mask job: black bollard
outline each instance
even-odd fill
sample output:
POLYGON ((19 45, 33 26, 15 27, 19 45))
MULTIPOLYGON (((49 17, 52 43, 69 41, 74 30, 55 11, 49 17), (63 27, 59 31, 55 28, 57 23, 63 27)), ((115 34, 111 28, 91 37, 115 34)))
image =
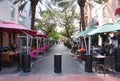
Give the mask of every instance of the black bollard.
POLYGON ((31 72, 31 66, 30 59, 30 55, 24 54, 23 57, 23 63, 22 61, 23 65, 23 72, 31 72))
POLYGON ((62 72, 61 63, 62 55, 58 53, 57 52, 54 56, 54 72, 57 73, 61 73, 62 72))
POLYGON ((92 55, 88 54, 86 54, 85 57, 85 72, 92 72, 92 55))

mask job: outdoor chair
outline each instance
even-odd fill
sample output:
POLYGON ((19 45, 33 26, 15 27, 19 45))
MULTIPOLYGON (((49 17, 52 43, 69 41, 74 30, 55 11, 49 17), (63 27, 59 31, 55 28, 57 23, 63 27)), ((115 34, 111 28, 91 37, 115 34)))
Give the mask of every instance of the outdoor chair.
POLYGON ((10 55, 8 54, 2 54, 2 58, 1 56, 3 64, 4 65, 8 67, 11 67, 9 66, 14 65, 14 61, 11 57, 10 59, 10 55))
POLYGON ((104 59, 104 63, 102 64, 98 64, 99 67, 103 70, 104 74, 104 77, 106 73, 112 71, 113 74, 114 72, 114 66, 115 68, 114 64, 115 66, 115 61, 114 56, 106 56, 104 59))
POLYGON ((101 70, 101 64, 104 64, 104 58, 96 58, 94 55, 93 57, 93 68, 95 71, 96 72, 101 70))

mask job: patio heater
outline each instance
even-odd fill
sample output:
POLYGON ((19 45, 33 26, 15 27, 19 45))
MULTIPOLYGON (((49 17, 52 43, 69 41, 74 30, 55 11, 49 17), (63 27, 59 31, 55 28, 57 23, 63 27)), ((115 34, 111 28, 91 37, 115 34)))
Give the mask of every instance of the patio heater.
POLYGON ((31 65, 29 52, 30 51, 29 48, 29 44, 28 40, 29 42, 28 37, 28 33, 26 37, 26 42, 27 46, 26 49, 27 47, 25 54, 23 54, 23 72, 30 72, 31 70, 31 65))
POLYGON ((19 36, 19 58, 18 69, 22 68, 23 70, 23 72, 30 72, 31 70, 31 65, 29 51, 30 51, 29 46, 29 38, 28 34, 25 36, 19 36), (24 47, 23 45, 24 42, 24 47))

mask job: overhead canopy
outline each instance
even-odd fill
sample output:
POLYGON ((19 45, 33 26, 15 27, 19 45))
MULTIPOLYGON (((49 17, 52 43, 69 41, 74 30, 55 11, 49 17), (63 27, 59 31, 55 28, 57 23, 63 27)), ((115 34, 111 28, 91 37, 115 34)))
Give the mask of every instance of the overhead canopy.
POLYGON ((85 32, 83 31, 79 32, 75 37, 76 38, 78 38, 85 32))
POLYGON ((0 22, 0 30, 4 32, 15 33, 23 33, 23 31, 25 31, 29 30, 29 29, 23 26, 16 23, 10 22, 0 22))
POLYGON ((15 29, 26 30, 27 30, 29 29, 25 27, 16 23, 10 22, 1 22, 0 24, 0 28, 15 29))
POLYGON ((31 30, 29 30, 25 32, 31 35, 31 36, 38 37, 47 37, 47 35, 42 34, 39 32, 31 30))
POLYGON ((46 37, 47 37, 47 36, 40 33, 36 31, 30 30, 28 28, 16 23, 10 22, 0 22, 0 30, 4 32, 15 33, 25 33, 25 31, 28 35, 29 34, 33 36, 46 37))
POLYGON ((98 27, 94 26, 92 27, 88 27, 85 31, 79 32, 77 36, 75 37, 77 38, 86 36, 87 34, 88 33, 96 29, 98 27))
POLYGON ((87 35, 88 33, 95 30, 96 29, 98 28, 95 26, 91 27, 89 27, 89 28, 85 30, 81 36, 82 37, 88 36, 87 35))
POLYGON ((99 27, 95 30, 87 34, 88 35, 93 35, 99 33, 111 32, 115 31, 120 30, 120 24, 118 23, 108 23, 104 25, 100 27, 99 27))

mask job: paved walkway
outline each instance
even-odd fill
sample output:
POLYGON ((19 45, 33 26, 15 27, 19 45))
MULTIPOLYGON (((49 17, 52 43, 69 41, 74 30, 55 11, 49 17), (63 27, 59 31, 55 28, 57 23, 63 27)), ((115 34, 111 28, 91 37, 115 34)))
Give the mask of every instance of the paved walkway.
POLYGON ((91 73, 88 73, 84 71, 84 63, 80 63, 78 60, 74 60, 72 56, 70 54, 70 50, 66 48, 63 44, 58 44, 60 45, 56 45, 52 47, 49 51, 49 52, 46 53, 46 55, 39 59, 39 61, 32 67, 32 71, 30 73, 16 72, 12 72, 8 74, 2 74, 1 72, 0 77, 0 81, 120 81, 120 75, 119 73, 115 74, 115 75, 114 77, 111 73, 110 75, 106 74, 104 78, 104 75, 103 74, 93 73, 95 72, 91 73), (56 53, 61 53, 62 55, 62 73, 54 73, 54 54, 56 53))

